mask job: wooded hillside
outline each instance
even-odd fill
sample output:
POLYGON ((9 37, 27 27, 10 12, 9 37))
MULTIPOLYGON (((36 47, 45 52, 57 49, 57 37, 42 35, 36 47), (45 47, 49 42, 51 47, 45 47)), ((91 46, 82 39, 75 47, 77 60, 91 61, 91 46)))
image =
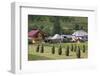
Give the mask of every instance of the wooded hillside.
POLYGON ((39 29, 47 33, 47 34, 53 36, 51 35, 58 34, 72 34, 74 31, 79 30, 83 30, 87 32, 88 30, 88 17, 79 17, 65 16, 50 16, 36 15, 28 15, 28 31, 29 31, 33 29, 39 29))

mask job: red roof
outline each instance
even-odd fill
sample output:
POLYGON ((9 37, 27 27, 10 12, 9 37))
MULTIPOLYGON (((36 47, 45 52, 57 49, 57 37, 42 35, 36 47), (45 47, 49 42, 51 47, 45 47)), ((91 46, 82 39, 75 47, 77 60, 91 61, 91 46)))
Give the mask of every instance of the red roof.
POLYGON ((31 37, 37 37, 37 36, 40 31, 36 29, 33 30, 32 29, 29 33, 28 31, 28 36, 31 37))

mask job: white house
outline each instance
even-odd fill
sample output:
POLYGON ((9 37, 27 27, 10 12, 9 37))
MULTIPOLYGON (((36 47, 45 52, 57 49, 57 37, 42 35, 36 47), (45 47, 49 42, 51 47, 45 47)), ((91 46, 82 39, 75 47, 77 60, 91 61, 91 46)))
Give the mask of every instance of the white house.
POLYGON ((79 30, 75 32, 71 35, 75 36, 74 39, 78 39, 87 41, 88 39, 88 33, 82 30, 79 30))

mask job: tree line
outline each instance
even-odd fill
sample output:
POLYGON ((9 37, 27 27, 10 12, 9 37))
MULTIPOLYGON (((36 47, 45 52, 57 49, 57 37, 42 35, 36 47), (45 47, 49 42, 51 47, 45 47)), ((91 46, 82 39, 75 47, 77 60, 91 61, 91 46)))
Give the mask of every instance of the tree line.
POLYGON ((88 23, 88 18, 86 17, 79 17, 65 16, 51 16, 37 15, 28 15, 28 31, 31 31, 33 29, 39 29, 45 32, 49 35, 60 34, 72 34, 74 31, 79 30, 83 30, 87 32, 89 30, 87 29, 88 23))

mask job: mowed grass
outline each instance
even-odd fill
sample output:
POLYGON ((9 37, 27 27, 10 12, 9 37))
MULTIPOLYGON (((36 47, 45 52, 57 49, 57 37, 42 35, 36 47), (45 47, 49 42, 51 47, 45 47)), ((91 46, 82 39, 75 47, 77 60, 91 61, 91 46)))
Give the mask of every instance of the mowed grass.
POLYGON ((83 43, 60 43, 52 44, 46 43, 42 44, 44 45, 44 53, 40 53, 41 47, 41 43, 40 45, 39 52, 36 52, 37 44, 29 44, 28 49, 29 49, 28 52, 28 59, 29 61, 36 60, 51 60, 64 59, 77 59, 76 53, 73 49, 73 51, 71 51, 71 46, 73 45, 75 49, 75 45, 80 47, 81 51, 81 58, 87 58, 88 57, 88 53, 87 49, 88 47, 87 42, 83 43), (69 56, 67 56, 65 55, 66 47, 69 46, 70 48, 69 56), (62 55, 58 55, 58 49, 61 44, 62 48, 62 55), (55 54, 52 54, 52 48, 53 44, 55 47, 55 54), (85 53, 83 53, 83 45, 87 46, 86 47, 85 53))

